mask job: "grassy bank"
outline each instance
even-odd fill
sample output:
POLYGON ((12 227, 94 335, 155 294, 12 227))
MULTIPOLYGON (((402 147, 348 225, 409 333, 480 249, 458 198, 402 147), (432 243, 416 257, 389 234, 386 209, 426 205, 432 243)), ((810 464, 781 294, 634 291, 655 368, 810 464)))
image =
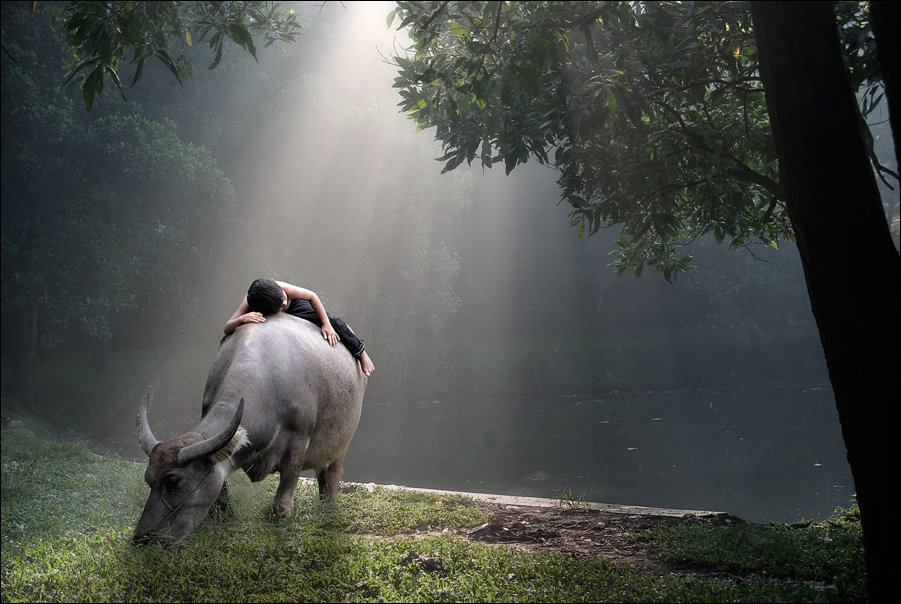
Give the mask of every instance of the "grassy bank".
POLYGON ((798 527, 745 525, 740 527, 681 526, 634 536, 659 552, 661 559, 724 571, 708 577, 677 573, 654 573, 596 558, 576 558, 556 553, 526 554, 466 539, 465 530, 488 522, 489 510, 470 499, 371 486, 347 489, 334 504, 319 503, 314 486, 307 481, 298 489, 295 518, 274 524, 269 511, 276 483, 273 477, 254 485, 238 472, 230 480, 232 503, 230 512, 209 518, 186 542, 173 548, 131 546, 130 537, 147 495, 142 464, 94 454, 82 444, 41 437, 17 421, 2 429, 2 602, 284 602, 469 602, 492 601, 541 602, 696 602, 763 601, 820 602, 862 601, 864 590, 859 528, 854 509, 827 521, 798 527))

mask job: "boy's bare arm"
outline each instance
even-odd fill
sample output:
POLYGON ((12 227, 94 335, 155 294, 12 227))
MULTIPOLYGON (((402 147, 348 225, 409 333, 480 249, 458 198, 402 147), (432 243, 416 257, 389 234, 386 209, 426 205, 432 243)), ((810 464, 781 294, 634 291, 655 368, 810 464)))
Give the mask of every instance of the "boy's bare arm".
POLYGON ((230 318, 226 323, 223 330, 226 336, 234 332, 237 327, 243 324, 252 322, 257 323, 263 322, 266 320, 260 312, 248 312, 249 308, 246 296, 230 318))
POLYGON ((324 339, 328 341, 331 346, 335 347, 340 340, 340 338, 332 326, 329 319, 323 304, 318 296, 314 291, 304 288, 299 287, 289 283, 277 281, 287 295, 289 299, 301 299, 309 301, 319 317, 322 324, 321 330, 324 339))

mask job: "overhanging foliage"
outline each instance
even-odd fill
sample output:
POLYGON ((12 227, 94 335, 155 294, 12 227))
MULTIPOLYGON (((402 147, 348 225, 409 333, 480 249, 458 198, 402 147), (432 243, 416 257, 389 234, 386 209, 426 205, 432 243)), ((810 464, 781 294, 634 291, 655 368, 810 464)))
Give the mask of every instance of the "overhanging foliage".
MULTIPOLYGON (((571 222, 582 236, 616 223, 622 227, 613 264, 617 272, 641 273, 647 265, 659 269, 671 283, 680 271, 693 270, 682 245, 708 233, 734 247, 757 243, 774 246, 793 235, 785 207, 762 86, 749 9, 746 2, 510 2, 400 2, 388 19, 407 29, 414 43, 410 53, 395 56, 402 109, 422 128, 434 127, 444 149, 444 172, 477 160, 486 168, 502 162, 508 173, 531 158, 558 169, 562 200, 572 205, 571 222)), ((872 37, 860 3, 845 3, 840 11, 848 57, 858 85, 874 81, 866 100, 865 111, 879 103, 872 37)))

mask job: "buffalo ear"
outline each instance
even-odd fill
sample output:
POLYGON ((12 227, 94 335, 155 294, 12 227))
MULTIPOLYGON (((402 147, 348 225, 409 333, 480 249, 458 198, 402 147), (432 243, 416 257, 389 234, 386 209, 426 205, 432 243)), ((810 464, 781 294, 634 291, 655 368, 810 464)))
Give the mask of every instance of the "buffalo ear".
POLYGON ((212 462, 216 464, 230 459, 237 451, 250 443, 246 430, 240 426, 232 438, 227 444, 212 455, 212 462))
POLYGON ((229 425, 217 434, 203 441, 184 447, 178 452, 177 461, 178 465, 183 466, 197 459, 210 456, 216 454, 230 443, 238 430, 243 413, 244 405, 244 398, 242 397, 234 415, 229 425))

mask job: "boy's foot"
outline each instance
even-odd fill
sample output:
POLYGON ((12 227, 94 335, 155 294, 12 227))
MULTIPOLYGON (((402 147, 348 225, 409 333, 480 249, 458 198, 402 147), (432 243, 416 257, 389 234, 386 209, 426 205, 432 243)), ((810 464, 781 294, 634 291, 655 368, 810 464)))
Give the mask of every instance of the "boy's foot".
POLYGON ((374 365, 365 350, 359 356, 359 361, 361 365, 361 368, 365 376, 369 376, 373 373, 375 368, 374 365))

